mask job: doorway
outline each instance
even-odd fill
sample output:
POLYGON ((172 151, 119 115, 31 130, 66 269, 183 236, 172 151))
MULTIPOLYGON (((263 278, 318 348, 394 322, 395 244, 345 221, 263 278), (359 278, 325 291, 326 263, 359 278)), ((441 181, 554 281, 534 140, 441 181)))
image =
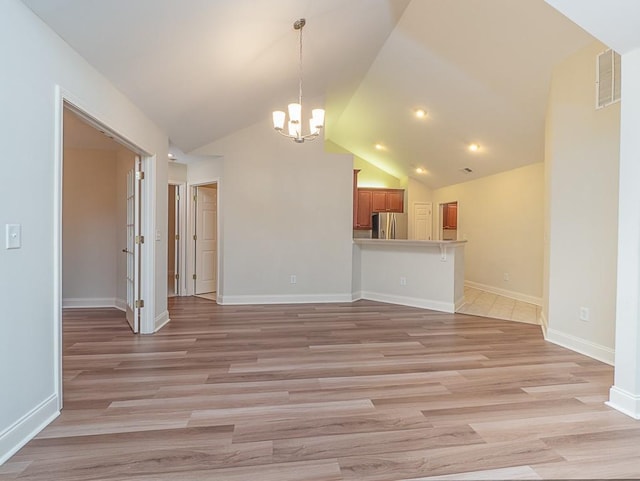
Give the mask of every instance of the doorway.
POLYGON ((55 294, 54 323, 57 332, 55 345, 56 361, 54 365, 59 404, 62 410, 63 388, 63 348, 62 339, 63 309, 84 308, 110 308, 119 315, 126 330, 128 320, 131 333, 139 332, 153 312, 153 305, 144 310, 143 292, 148 292, 154 287, 148 280, 152 266, 149 260, 152 254, 149 249, 144 249, 145 232, 150 232, 154 222, 145 214, 150 200, 151 181, 144 181, 144 171, 151 158, 141 150, 120 137, 94 117, 66 99, 62 92, 58 91, 57 142, 55 170, 56 178, 54 203, 55 247, 54 262, 55 294))
POLYGON ((193 186, 193 268, 194 294, 216 301, 218 276, 218 183, 193 186))
POLYGON ((441 240, 458 240, 458 201, 453 201, 455 202, 440 203, 440 216, 439 231, 441 240))

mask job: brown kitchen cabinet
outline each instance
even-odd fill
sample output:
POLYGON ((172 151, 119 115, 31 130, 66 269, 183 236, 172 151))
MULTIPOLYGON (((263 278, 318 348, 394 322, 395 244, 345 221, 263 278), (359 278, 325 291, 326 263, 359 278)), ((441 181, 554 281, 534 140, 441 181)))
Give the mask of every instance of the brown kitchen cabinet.
POLYGON ((404 190, 400 189, 368 188, 358 188, 356 196, 354 200, 355 209, 354 216, 354 229, 360 229, 364 230, 371 229, 371 215, 375 212, 393 212, 400 213, 404 212, 404 190))
POLYGON ((372 212, 389 212, 402 213, 404 210, 404 190, 400 189, 369 189, 372 193, 372 212))

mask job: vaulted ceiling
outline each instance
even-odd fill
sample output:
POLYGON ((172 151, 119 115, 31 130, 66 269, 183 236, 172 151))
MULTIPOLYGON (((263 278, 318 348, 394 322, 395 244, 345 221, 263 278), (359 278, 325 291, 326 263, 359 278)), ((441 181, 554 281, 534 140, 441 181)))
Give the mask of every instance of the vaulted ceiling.
POLYGON ((545 111, 552 66, 594 39, 542 0, 75 0, 22 0, 102 74, 108 78, 161 127, 180 150, 188 153, 242 128, 259 123, 270 129, 271 110, 281 109, 297 97, 298 37, 291 24, 298 18, 308 19, 304 31, 304 102, 309 108, 324 104, 327 111, 325 138, 397 177, 411 176, 434 188, 498 172, 543 160, 545 111), (425 119, 417 119, 413 113, 420 107, 428 112, 425 119), (481 149, 473 154, 466 147, 474 141, 481 149), (461 172, 465 166, 473 170, 472 175, 461 172), (427 173, 415 173, 419 166, 427 173))

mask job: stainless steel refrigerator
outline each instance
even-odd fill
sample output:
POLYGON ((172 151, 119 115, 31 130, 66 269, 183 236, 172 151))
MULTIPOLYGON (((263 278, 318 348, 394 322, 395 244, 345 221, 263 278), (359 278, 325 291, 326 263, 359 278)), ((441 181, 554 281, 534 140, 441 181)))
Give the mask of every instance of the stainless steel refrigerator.
POLYGON ((372 216, 372 238, 383 239, 408 239, 408 223, 407 214, 403 213, 374 213, 372 216))

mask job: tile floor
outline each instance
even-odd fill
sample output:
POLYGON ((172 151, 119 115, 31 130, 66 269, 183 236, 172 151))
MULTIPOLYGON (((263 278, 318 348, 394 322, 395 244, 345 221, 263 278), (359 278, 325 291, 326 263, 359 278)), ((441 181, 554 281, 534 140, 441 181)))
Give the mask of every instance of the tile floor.
POLYGON ((465 287, 465 303, 457 312, 471 315, 523 322, 531 324, 540 324, 540 316, 541 310, 540 306, 516 300, 474 288, 469 287, 465 287))

